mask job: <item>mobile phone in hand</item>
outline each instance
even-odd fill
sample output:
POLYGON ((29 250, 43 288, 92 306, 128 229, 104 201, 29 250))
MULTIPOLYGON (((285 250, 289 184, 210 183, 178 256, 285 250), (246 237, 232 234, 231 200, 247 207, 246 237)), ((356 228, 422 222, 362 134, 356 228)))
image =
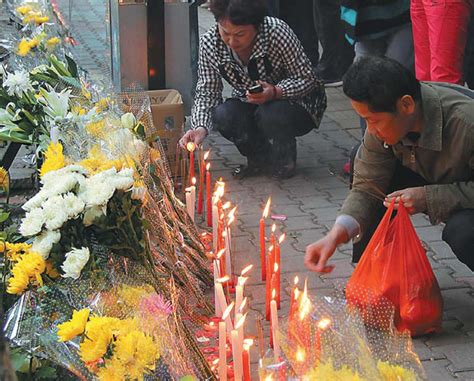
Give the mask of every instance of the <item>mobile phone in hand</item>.
POLYGON ((259 84, 254 86, 253 86, 248 89, 248 92, 251 94, 255 94, 263 92, 263 88, 261 84, 259 84))

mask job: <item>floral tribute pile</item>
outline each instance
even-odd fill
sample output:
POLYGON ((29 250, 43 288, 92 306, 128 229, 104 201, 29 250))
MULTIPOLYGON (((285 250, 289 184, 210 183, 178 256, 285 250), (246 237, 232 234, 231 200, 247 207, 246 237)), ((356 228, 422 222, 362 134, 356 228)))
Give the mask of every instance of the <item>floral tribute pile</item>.
POLYGON ((202 291, 212 283, 203 246, 185 207, 174 195, 174 189, 160 144, 147 136, 152 123, 149 100, 138 91, 121 94, 108 92, 89 82, 68 53, 68 44, 71 40, 57 22, 57 17, 47 0, 32 3, 20 1, 11 10, 21 25, 17 38, 3 45, 10 50, 10 58, 0 66, 0 140, 32 145, 36 148, 39 189, 22 207, 24 214, 17 229, 6 229, 2 234, 4 306, 6 307, 4 332, 12 347, 15 368, 29 377, 41 378, 118 380, 167 379, 213 379, 214 375, 190 331, 200 327, 212 310, 202 291))

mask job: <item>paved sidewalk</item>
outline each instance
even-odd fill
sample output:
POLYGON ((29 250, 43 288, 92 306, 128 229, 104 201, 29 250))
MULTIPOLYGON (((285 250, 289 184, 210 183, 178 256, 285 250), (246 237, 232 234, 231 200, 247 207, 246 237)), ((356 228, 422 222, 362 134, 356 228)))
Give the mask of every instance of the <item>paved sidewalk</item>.
MULTIPOLYGON (((329 276, 318 276, 305 270, 303 259, 305 247, 324 235, 332 225, 339 209, 348 191, 348 179, 341 171, 352 147, 360 139, 359 121, 340 89, 328 89, 328 108, 320 129, 298 139, 298 174, 290 180, 278 181, 265 177, 254 178, 241 181, 234 180, 231 175, 232 168, 245 161, 232 144, 216 134, 212 134, 206 143, 212 148, 212 167, 214 177, 222 177, 227 183, 227 197, 238 206, 238 219, 233 234, 235 245, 236 267, 238 271, 251 262, 255 265, 250 283, 245 287, 251 302, 253 318, 264 310, 264 286, 259 280, 258 222, 265 202, 271 194, 273 201, 273 213, 287 215, 287 221, 277 222, 279 229, 288 235, 282 247, 282 289, 291 284, 296 273, 302 278, 308 277, 311 294, 332 294, 336 284, 345 281, 351 276, 354 266, 351 262, 351 244, 341 246, 331 260, 337 267, 329 276)), ((414 339, 414 348, 422 360, 429 380, 474 380, 474 274, 454 257, 449 248, 441 240, 442 226, 431 226, 425 215, 417 215, 412 218, 417 231, 427 250, 427 254, 439 281, 444 298, 443 333, 414 339)), ((84 0, 73 12, 74 17, 71 27, 80 45, 76 57, 81 65, 98 77, 110 72, 103 56, 108 57, 107 45, 102 33, 90 27, 106 24, 101 18, 105 15, 102 0, 84 0)), ((200 32, 205 31, 214 22, 207 10, 200 9, 200 32)), ((282 317, 288 312, 288 293, 282 295, 282 317)), ((268 325, 266 331, 268 340, 268 325)))

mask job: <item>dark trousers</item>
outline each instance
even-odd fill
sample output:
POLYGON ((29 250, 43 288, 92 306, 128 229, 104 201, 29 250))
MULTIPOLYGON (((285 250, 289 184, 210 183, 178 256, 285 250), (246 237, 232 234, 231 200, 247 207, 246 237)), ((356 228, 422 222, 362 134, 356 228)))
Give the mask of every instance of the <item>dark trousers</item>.
POLYGON ((466 48, 464 60, 464 77, 465 81, 470 89, 474 89, 474 12, 472 12, 468 29, 466 48))
POLYGON ((301 136, 306 134, 316 127, 310 115, 302 106, 293 104, 285 100, 279 100, 268 102, 262 105, 258 105, 247 103, 239 99, 231 98, 215 108, 213 116, 213 126, 221 135, 235 144, 240 153, 253 163, 262 164, 272 161, 276 164, 285 165, 296 161, 296 136, 301 136))
MULTIPOLYGON (((474 271, 474 209, 465 209, 452 214, 446 223, 445 227, 442 234, 442 240, 446 242, 451 248, 460 261, 466 264, 470 269, 474 271)), ((418 174, 405 167, 399 162, 396 167, 395 172, 387 193, 411 187, 416 187, 428 185, 425 179, 418 174)), ((367 228, 360 241, 353 244, 353 262, 358 262, 381 220, 386 210, 385 206, 381 205, 378 209, 373 211, 372 223, 367 228)), ((351 161, 353 167, 354 158, 358 147, 353 149, 351 161)), ((352 186, 352 180, 353 168, 352 166, 350 182, 352 186)))

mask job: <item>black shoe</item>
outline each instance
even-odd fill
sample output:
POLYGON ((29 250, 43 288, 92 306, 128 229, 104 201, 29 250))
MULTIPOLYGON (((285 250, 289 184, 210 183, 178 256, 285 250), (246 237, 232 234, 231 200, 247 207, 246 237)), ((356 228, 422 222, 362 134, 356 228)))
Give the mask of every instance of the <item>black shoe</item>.
POLYGON ((258 176, 263 174, 266 172, 266 168, 262 166, 252 165, 241 165, 235 169, 232 173, 233 176, 239 179, 245 179, 243 178, 258 176))
POLYGON ((291 163, 274 169, 272 176, 273 177, 277 179, 288 179, 292 177, 296 174, 296 165, 295 163, 291 163))

